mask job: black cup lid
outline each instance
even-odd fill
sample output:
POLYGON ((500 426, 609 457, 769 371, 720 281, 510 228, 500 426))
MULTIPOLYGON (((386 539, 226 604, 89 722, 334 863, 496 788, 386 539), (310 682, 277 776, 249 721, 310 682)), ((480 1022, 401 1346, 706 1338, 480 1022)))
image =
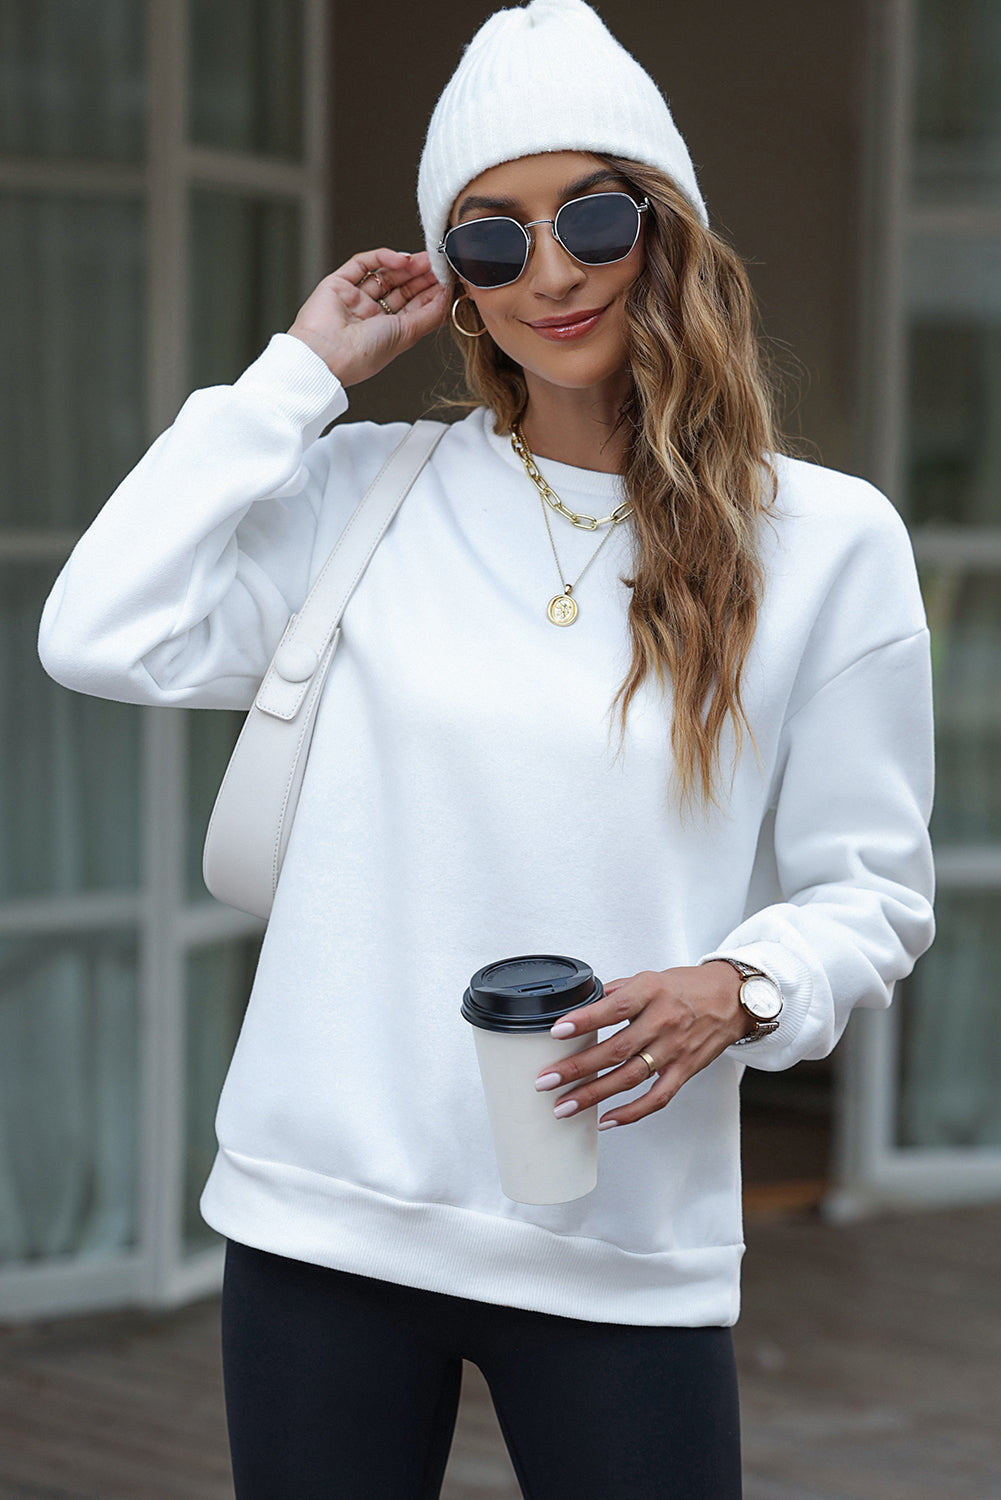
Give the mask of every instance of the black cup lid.
POLYGON ((486 965, 473 975, 463 999, 462 1014, 467 1021, 484 1029, 503 1031, 545 1031, 568 1010, 601 998, 604 990, 588 965, 575 959, 557 955, 523 955, 486 965))

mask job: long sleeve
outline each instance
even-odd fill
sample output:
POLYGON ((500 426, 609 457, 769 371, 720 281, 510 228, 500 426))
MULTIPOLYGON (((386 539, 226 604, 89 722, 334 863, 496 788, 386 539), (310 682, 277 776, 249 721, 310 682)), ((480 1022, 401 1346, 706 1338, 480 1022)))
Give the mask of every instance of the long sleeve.
MULTIPOLYGON (((314 440, 348 406, 342 387, 319 358, 300 341, 282 333, 233 385, 195 391, 167 430, 115 492, 75 548, 51 592, 41 619, 39 650, 43 666, 57 681, 82 692, 130 702, 246 708, 291 613, 305 597, 316 553, 324 541, 318 518, 328 485, 329 447, 314 440)), ((348 474, 341 514, 325 518, 332 524, 346 521, 356 495, 348 474)))
POLYGON ((753 911, 702 960, 725 954, 760 968, 780 984, 785 1003, 778 1031, 732 1053, 747 1065, 773 1070, 827 1054, 837 1042, 854 1007, 888 1006, 895 982, 906 976, 932 940, 934 876, 928 828, 932 802, 934 756, 930 649, 913 560, 904 528, 885 502, 880 524, 860 533, 851 553, 833 560, 777 745, 771 805, 760 835, 758 860, 777 899, 753 911))

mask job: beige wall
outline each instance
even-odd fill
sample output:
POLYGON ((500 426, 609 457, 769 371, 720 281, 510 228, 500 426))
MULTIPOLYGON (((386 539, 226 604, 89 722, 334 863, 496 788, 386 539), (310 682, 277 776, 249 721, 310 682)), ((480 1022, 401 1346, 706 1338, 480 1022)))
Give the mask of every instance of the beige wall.
MULTIPOLYGON (((851 467, 859 239, 859 168, 864 0, 757 0, 719 0, 599 0, 600 13, 621 41, 640 58, 665 91, 690 146, 714 223, 748 260, 769 336, 790 349, 800 363, 798 407, 786 425, 815 443, 825 463, 851 467)), ((495 6, 447 0, 416 10, 398 0, 386 0, 375 10, 354 4, 334 5, 334 179, 332 251, 334 265, 356 249, 388 244, 409 250, 421 244, 415 201, 416 173, 423 133, 435 100, 473 30, 495 6)), ((354 393, 353 414, 382 420, 417 415, 441 379, 442 351, 428 345, 354 393)), ((791 364, 787 350, 779 348, 781 362, 791 364)), ((531 108, 527 97, 512 107, 531 108)))

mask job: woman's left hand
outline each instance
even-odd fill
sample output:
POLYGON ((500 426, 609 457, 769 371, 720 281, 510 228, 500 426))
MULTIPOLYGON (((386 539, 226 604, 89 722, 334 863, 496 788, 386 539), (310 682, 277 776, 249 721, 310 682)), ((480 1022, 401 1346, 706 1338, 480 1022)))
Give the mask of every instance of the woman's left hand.
POLYGON ((599 1128, 632 1123, 663 1108, 686 1082, 753 1027, 739 1003, 740 976, 730 964, 716 960, 697 966, 645 972, 607 984, 603 999, 572 1011, 552 1029, 561 1039, 628 1022, 605 1040, 543 1069, 535 1086, 542 1090, 563 1089, 554 1110, 561 1117, 570 1116, 656 1077, 645 1094, 600 1116, 599 1128), (654 1061, 653 1071, 641 1054, 645 1051, 654 1061))

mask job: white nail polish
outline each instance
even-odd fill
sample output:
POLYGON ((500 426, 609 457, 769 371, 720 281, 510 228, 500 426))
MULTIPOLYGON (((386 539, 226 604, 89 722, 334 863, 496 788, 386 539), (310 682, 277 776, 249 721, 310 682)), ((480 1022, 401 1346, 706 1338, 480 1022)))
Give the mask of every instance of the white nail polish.
POLYGON ((536 1080, 535 1087, 537 1091, 546 1091, 556 1087, 563 1081, 558 1073, 551 1072, 539 1076, 536 1080))
POLYGON ((576 1101, 570 1100, 566 1100, 556 1105, 553 1112, 557 1118, 565 1118, 575 1113, 579 1107, 576 1101))
POLYGON ((576 1028, 573 1022, 567 1021, 559 1021, 550 1029, 550 1033, 554 1038, 561 1039, 569 1038, 574 1035, 576 1028))
POLYGON ((599 1122, 597 1129, 600 1131, 604 1131, 616 1126, 620 1123, 615 1119, 602 1122, 599 1122))

